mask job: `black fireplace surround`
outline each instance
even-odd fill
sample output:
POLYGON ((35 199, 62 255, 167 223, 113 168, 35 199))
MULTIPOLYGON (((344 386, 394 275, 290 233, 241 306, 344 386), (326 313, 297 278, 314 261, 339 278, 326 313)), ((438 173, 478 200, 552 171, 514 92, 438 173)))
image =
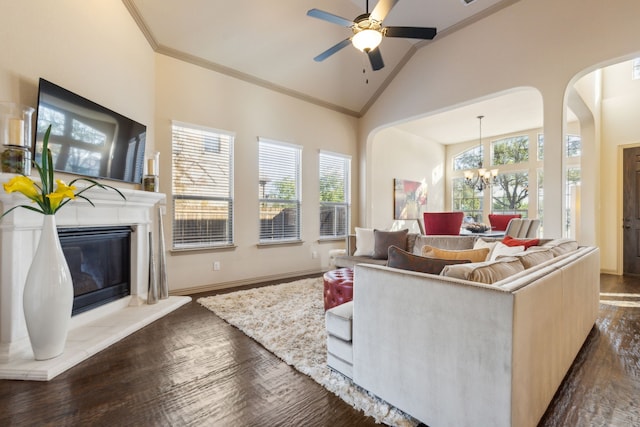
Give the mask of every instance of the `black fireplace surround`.
POLYGON ((60 242, 72 276, 74 289, 74 299, 72 315, 81 313, 107 303, 130 295, 131 269, 131 236, 132 228, 128 226, 110 226, 102 227, 57 228, 60 242))

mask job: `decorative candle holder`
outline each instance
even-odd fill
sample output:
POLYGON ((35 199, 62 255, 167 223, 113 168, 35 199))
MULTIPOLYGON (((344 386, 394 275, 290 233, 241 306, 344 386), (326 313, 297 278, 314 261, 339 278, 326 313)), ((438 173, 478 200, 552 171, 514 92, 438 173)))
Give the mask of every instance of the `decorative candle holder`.
POLYGON ((31 169, 31 147, 32 115, 35 110, 30 107, 12 103, 0 102, 0 171, 4 173, 12 173, 17 174, 30 175, 31 169))
POLYGON ((143 177, 143 189, 146 191, 155 192, 159 192, 159 152, 155 152, 151 157, 147 158, 145 165, 146 170, 143 177))

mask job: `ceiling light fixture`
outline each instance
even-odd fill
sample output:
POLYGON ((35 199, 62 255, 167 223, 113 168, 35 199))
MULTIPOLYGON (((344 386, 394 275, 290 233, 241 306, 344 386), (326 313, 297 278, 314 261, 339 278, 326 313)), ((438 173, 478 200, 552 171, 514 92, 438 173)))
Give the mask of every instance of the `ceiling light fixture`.
POLYGON ((353 46, 359 50, 364 52, 368 52, 373 50, 378 47, 381 42, 383 37, 381 32, 373 29, 364 29, 355 33, 351 40, 353 46))
POLYGON ((498 169, 494 169, 488 170, 484 168, 482 158, 483 158, 482 139, 482 119, 485 117, 481 115, 476 117, 479 119, 479 139, 478 162, 477 176, 473 171, 467 171, 464 173, 465 177, 465 184, 479 191, 482 191, 497 182, 498 169))

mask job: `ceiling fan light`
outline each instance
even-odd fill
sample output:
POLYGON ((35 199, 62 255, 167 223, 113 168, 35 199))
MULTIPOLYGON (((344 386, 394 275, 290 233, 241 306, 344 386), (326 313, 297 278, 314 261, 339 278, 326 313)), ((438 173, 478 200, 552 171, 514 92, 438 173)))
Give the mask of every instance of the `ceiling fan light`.
POLYGON ((382 37, 381 32, 374 30, 370 29, 366 29, 356 33, 352 38, 352 44, 359 50, 364 52, 368 52, 376 48, 381 43, 382 37))

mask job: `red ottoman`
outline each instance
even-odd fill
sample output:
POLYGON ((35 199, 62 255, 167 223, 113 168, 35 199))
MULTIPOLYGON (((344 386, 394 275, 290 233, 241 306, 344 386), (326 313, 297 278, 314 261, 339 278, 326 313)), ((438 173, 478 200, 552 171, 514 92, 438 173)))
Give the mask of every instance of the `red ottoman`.
POLYGON ((353 270, 350 268, 341 268, 327 272, 323 274, 324 288, 324 307, 325 311, 329 309, 347 302, 351 301, 353 297, 353 270))

